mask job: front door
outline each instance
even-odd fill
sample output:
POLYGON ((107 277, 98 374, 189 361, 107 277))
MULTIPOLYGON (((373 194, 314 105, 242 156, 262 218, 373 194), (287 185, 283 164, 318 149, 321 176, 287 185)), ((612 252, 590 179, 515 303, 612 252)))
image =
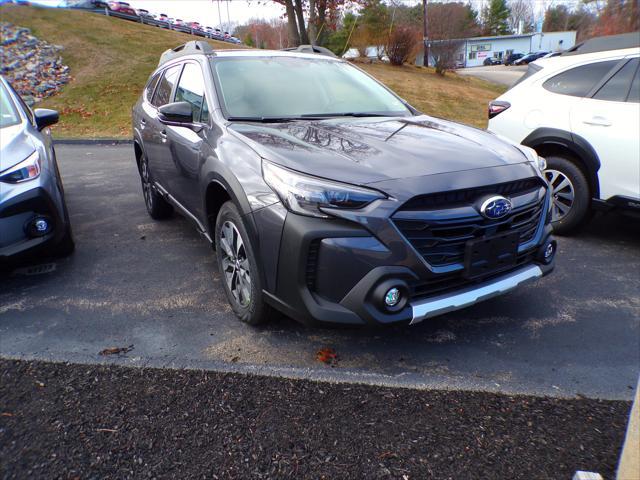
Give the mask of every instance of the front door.
POLYGON ((197 218, 205 218, 202 211, 201 190, 199 183, 201 168, 205 159, 202 154, 202 146, 208 124, 208 110, 204 90, 204 79, 200 65, 195 62, 189 62, 185 65, 176 89, 174 102, 186 102, 191 104, 194 128, 190 128, 186 126, 167 126, 166 128, 171 158, 171 174, 168 179, 168 189, 178 202, 197 218))

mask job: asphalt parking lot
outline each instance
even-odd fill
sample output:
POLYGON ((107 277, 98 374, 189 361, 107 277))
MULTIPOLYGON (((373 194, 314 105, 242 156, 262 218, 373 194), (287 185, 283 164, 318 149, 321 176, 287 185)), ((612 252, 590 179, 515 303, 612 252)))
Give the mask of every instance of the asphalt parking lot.
POLYGON ((596 398, 631 400, 639 373, 640 295, 640 225, 620 216, 597 217, 579 237, 561 240, 556 273, 509 295, 408 328, 377 330, 308 329, 286 318, 259 329, 239 324, 227 305, 209 246, 187 222, 179 216, 164 222, 151 221, 145 210, 131 146, 58 146, 57 150, 78 250, 68 259, 43 262, 0 274, 0 353, 1 357, 163 367, 187 367, 366 383, 573 397, 579 395, 596 398), (316 351, 331 347, 339 357, 332 366, 317 362, 316 351), (102 356, 98 353, 107 347, 134 347, 125 355, 102 356))
POLYGON ((512 66, 497 65, 493 66, 483 66, 458 69, 455 72, 461 75, 467 75, 474 76, 495 83, 510 87, 525 73, 528 67, 527 65, 517 66, 512 66))

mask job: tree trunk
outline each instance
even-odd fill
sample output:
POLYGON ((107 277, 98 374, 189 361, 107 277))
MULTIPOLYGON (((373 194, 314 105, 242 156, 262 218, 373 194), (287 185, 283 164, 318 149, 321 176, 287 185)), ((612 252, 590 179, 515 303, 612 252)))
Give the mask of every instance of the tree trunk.
POLYGON ((311 45, 316 45, 317 36, 316 11, 316 0, 309 0, 309 8, 310 10, 308 26, 308 34, 311 45))
POLYGON ((302 0, 295 0, 294 2, 296 17, 297 15, 298 27, 299 35, 301 44, 309 44, 309 40, 305 26, 304 17, 302 6, 302 0))
POLYGON ((300 46, 300 38, 296 21, 295 8, 294 10, 293 0, 285 0, 285 5, 286 9, 288 32, 288 40, 289 46, 300 46))

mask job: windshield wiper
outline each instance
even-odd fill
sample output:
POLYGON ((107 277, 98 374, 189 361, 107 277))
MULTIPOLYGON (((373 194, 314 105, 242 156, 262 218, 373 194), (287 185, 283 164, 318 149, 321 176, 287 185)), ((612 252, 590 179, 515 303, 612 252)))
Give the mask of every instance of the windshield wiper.
POLYGON ((299 120, 302 118, 296 117, 262 117, 240 116, 233 116, 226 119, 232 121, 259 122, 264 123, 281 123, 299 120))
POLYGON ((338 113, 332 113, 304 114, 299 117, 306 118, 321 118, 344 117, 395 117, 399 115, 393 115, 381 113, 369 112, 342 112, 338 113))

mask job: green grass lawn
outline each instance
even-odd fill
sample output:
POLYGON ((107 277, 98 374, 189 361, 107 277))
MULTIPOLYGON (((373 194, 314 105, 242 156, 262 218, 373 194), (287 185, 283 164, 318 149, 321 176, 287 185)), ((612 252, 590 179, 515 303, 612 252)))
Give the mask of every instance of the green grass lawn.
MULTIPOLYGON (((61 54, 64 62, 71 70, 71 81, 59 93, 40 102, 37 106, 58 109, 62 118, 54 131, 57 138, 131 138, 130 112, 150 73, 154 70, 163 51, 196 38, 190 35, 87 12, 12 5, 0 6, 0 20, 29 28, 37 38, 65 47, 61 54)), ((476 79, 449 74, 444 78, 438 76, 430 69, 407 66, 399 68, 381 64, 360 66, 385 83, 418 109, 427 113, 485 128, 487 102, 503 92, 504 88, 476 79)), ((214 48, 234 48, 232 44, 210 41, 214 48)))

